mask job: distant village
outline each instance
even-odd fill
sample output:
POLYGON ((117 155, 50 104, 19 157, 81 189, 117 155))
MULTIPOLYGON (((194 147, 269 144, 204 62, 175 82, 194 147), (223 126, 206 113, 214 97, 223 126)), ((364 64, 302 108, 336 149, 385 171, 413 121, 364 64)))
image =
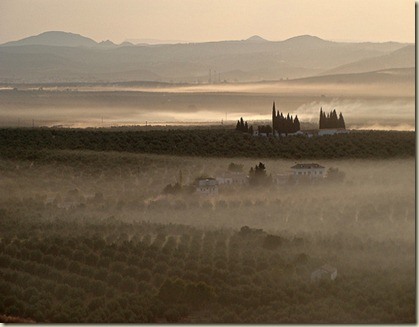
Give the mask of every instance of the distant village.
POLYGON ((204 195, 214 195, 234 187, 238 187, 273 186, 287 186, 303 184, 315 184, 324 181, 343 181, 345 174, 336 168, 329 168, 328 170, 323 166, 317 163, 299 163, 295 164, 286 172, 268 175, 264 164, 260 162, 259 164, 251 168, 247 175, 243 170, 243 165, 231 163, 226 171, 215 177, 198 177, 190 185, 183 185, 181 171, 179 175, 178 183, 167 185, 163 192, 167 194, 174 194, 183 191, 204 195))
POLYGON ((272 121, 271 125, 262 125, 255 128, 253 126, 249 126, 247 122, 240 118, 236 125, 236 130, 242 132, 251 134, 254 136, 262 136, 266 137, 269 136, 280 137, 302 135, 308 137, 339 134, 348 133, 342 113, 337 114, 336 110, 333 110, 328 113, 324 112, 320 107, 319 122, 319 130, 307 130, 301 131, 300 124, 297 114, 294 119, 289 113, 285 116, 282 112, 276 111, 275 102, 273 102, 272 115, 272 121))
POLYGON ((260 163, 254 167, 251 168, 248 175, 242 172, 228 171, 221 175, 214 178, 198 178, 195 182, 195 191, 199 194, 217 194, 219 190, 231 186, 240 186, 249 185, 254 186, 270 184, 277 185, 298 184, 302 182, 315 182, 315 181, 326 177, 326 168, 316 163, 304 163, 296 164, 290 167, 290 171, 271 176, 266 174, 264 163, 260 163))

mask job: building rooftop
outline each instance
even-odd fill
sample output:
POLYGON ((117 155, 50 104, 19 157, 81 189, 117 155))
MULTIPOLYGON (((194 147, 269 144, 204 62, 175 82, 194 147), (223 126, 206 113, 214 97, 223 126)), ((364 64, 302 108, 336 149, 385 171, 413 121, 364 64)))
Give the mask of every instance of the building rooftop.
POLYGON ((308 163, 306 164, 297 164, 291 167, 293 169, 304 169, 321 168, 326 168, 316 163, 308 163))
POLYGON ((218 185, 218 183, 216 179, 214 178, 200 178, 196 180, 196 184, 200 186, 213 186, 218 185))

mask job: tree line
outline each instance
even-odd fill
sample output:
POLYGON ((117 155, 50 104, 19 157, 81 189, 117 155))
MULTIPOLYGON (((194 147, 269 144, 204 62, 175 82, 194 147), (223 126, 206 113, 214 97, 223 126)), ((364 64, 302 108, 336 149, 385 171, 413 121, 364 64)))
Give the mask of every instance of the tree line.
POLYGON ((253 126, 250 126, 249 128, 247 121, 245 122, 242 117, 238 120, 238 121, 236 125, 236 130, 241 132, 253 134, 253 126))
POLYGON ((136 131, 111 131, 89 130, 55 129, 0 129, 0 152, 2 158, 51 160, 52 153, 48 150, 77 150, 112 151, 134 153, 147 153, 192 156, 215 157, 258 157, 304 159, 349 158, 380 158, 411 157, 415 156, 415 133, 407 131, 354 131, 348 134, 307 138, 303 136, 298 136, 283 138, 272 138, 254 137, 246 133, 237 133, 233 130, 198 130, 136 131))

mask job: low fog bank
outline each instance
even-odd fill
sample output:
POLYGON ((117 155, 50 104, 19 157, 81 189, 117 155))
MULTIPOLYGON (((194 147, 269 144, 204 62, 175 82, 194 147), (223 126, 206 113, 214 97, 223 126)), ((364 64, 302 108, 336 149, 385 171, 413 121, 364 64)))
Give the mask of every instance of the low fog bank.
MULTIPOLYGON (((48 162, 0 160, 2 178, 0 184, 1 209, 26 213, 35 208, 31 215, 42 220, 47 220, 65 217, 72 220, 81 218, 99 222, 110 217, 129 222, 147 221, 155 223, 173 223, 213 229, 218 228, 238 229, 245 225, 275 233, 292 233, 349 234, 376 240, 386 240, 390 239, 413 242, 415 217, 414 160, 410 160, 340 161, 323 160, 316 162, 327 168, 337 168, 344 176, 343 181, 324 178, 313 183, 308 182, 261 185, 219 185, 218 194, 204 195, 197 193, 192 185, 197 177, 217 177, 225 175, 231 162, 243 167, 243 176, 260 161, 249 159, 193 159, 163 156, 128 154, 63 151, 57 151, 47 154, 48 162), (186 191, 180 192, 164 192, 179 181, 186 191)), ((266 167, 267 176, 288 175, 296 162, 283 160, 261 160, 266 167)))
POLYGON ((346 124, 348 128, 367 129, 371 126, 375 128, 414 130, 414 93, 406 94, 381 88, 376 92, 360 85, 332 85, 316 88, 312 85, 305 85, 278 87, 278 83, 271 84, 217 85, 191 86, 174 88, 167 87, 135 89, 125 89, 121 87, 78 87, 60 89, 55 87, 36 88, 30 89, 22 87, 15 90, 0 90, 0 119, 2 127, 17 126, 23 127, 36 126, 89 127, 101 127, 154 124, 159 125, 170 124, 234 124, 241 116, 250 122, 270 119, 273 100, 278 110, 298 116, 301 122, 317 124, 319 111, 321 107, 326 111, 335 110, 344 114, 346 124))

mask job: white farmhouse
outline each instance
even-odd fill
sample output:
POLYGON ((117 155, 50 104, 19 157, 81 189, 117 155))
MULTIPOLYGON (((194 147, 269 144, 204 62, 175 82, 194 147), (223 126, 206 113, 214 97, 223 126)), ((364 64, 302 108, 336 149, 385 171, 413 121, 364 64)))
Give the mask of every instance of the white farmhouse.
POLYGON ((196 192, 202 194, 218 194, 218 183, 216 179, 212 178, 201 178, 196 181, 196 192))
POLYGON ((233 179, 231 177, 224 175, 222 176, 216 177, 216 182, 217 180, 218 185, 232 185, 233 183, 233 179))
POLYGON ((320 164, 314 163, 304 163, 302 164, 297 164, 291 167, 293 171, 293 175, 297 177, 307 176, 311 178, 316 177, 321 177, 325 176, 325 167, 318 165, 320 164))
POLYGON ((226 172, 221 176, 216 178, 218 185, 243 185, 248 184, 248 178, 244 173, 238 172, 226 172))
POLYGON ((329 280, 335 280, 337 276, 337 269, 327 264, 324 265, 313 272, 311 274, 311 281, 314 282, 318 281, 322 279, 329 280))
POLYGON ((243 173, 232 173, 231 175, 233 182, 234 185, 241 185, 248 184, 248 176, 243 173))

